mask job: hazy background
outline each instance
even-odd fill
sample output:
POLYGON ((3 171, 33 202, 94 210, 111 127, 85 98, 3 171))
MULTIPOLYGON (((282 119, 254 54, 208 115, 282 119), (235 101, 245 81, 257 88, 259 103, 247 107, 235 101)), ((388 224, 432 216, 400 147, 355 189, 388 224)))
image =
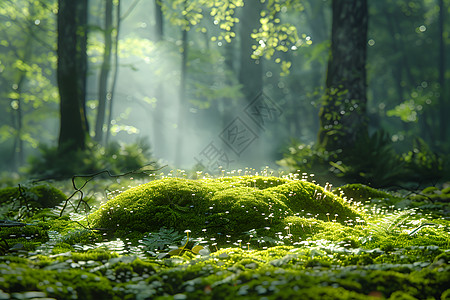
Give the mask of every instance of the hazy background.
MULTIPOLYGON (((236 7, 234 16, 242 20, 228 31, 236 33, 230 43, 218 37, 220 32, 207 10, 202 10, 203 18, 188 30, 186 70, 182 71, 182 28, 178 25, 177 8, 171 8, 163 18, 163 36, 158 35, 155 2, 147 0, 135 1, 121 1, 121 18, 119 40, 119 59, 117 83, 114 90, 110 140, 131 143, 141 139, 151 146, 153 157, 176 168, 193 168, 199 160, 210 168, 220 164, 226 169, 274 167, 293 138, 307 144, 316 141, 319 123, 318 114, 325 81, 331 30, 331 1, 306 0, 300 2, 303 10, 281 10, 278 14, 282 21, 295 25, 302 44, 267 59, 258 59, 256 72, 243 79, 239 76, 248 63, 255 64, 242 42, 251 38, 243 34, 253 30, 251 22, 242 22, 251 11, 236 7), (251 118, 251 103, 268 105, 263 126, 251 118), (228 145, 235 129, 233 121, 248 129, 234 150, 228 145), (289 73, 284 73, 278 60, 292 63, 289 73), (181 88, 181 79, 185 77, 185 88, 181 88), (180 123, 180 112, 184 117, 180 123)), ((438 135, 439 121, 437 117, 438 81, 438 66, 444 62, 439 60, 438 1, 398 1, 369 1, 368 65, 368 110, 371 130, 385 129, 399 149, 408 149, 413 137, 420 136, 434 149, 441 149, 445 141, 438 135)), ((3 171, 14 171, 26 164, 29 155, 39 155, 37 148, 43 144, 56 146, 59 127, 56 79, 56 2, 51 0, 33 1, 4 1, 0 5, 0 166, 3 171)), ((91 0, 89 15, 90 32, 88 39, 89 69, 87 99, 87 110, 91 134, 94 135, 96 112, 98 104, 98 81, 104 48, 103 27, 104 18, 103 1, 91 0)), ((448 20, 445 20, 445 45, 450 44, 448 20)), ((245 1, 246 8, 259 9, 256 1, 245 1)), ((111 72, 107 87, 111 93, 113 77, 111 72)), ((443 1, 444 8, 448 13, 449 1, 443 1)), ((445 76, 447 83, 450 76, 447 66, 445 76)))

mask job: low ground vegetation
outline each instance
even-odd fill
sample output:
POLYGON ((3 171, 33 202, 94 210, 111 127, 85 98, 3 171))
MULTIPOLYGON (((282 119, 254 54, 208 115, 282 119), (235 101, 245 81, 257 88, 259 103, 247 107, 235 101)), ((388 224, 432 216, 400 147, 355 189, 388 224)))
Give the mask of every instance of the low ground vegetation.
POLYGON ((308 299, 450 299, 450 267, 449 208, 450 191, 448 187, 430 187, 413 193, 404 191, 388 192, 357 184, 345 185, 334 189, 329 183, 322 187, 313 182, 312 177, 298 174, 277 177, 264 174, 213 178, 197 174, 198 179, 188 179, 181 172, 151 176, 138 182, 116 178, 89 182, 83 194, 69 197, 74 191, 60 182, 54 182, 65 194, 46 183, 45 188, 58 193, 36 193, 42 188, 31 185, 13 192, 13 187, 0 190, 2 203, 10 203, 1 211, 0 234, 0 299, 27 299, 38 298, 77 299, 290 299, 294 297, 308 299), (56 203, 49 204, 48 197, 58 197, 56 203), (27 207, 32 201, 40 204, 27 207))

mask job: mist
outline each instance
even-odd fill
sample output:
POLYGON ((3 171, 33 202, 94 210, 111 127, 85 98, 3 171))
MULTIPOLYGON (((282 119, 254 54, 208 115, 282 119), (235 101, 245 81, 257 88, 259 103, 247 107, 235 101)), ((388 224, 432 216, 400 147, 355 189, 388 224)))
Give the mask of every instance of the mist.
MULTIPOLYGON (((151 159, 175 169, 197 169, 212 173, 226 170, 280 168, 279 162, 289 153, 294 141, 306 146, 316 142, 320 125, 319 114, 326 91, 325 85, 331 40, 332 19, 331 1, 314 1, 310 0, 273 14, 270 7, 247 1, 227 10, 227 23, 218 22, 215 7, 191 7, 183 14, 183 8, 163 2, 159 8, 155 1, 114 1, 111 12, 111 36, 117 44, 117 62, 112 48, 106 84, 106 119, 101 131, 108 141, 125 144, 144 143, 151 147, 151 159), (265 35, 263 16, 270 16, 275 24, 288 24, 265 35), (291 33, 279 44, 270 45, 270 34, 281 34, 283 29, 291 33)), ((394 148, 404 151, 410 149, 415 137, 420 137, 434 151, 442 152, 448 145, 438 128, 449 127, 438 120, 438 106, 448 102, 448 90, 439 90, 444 81, 448 83, 448 62, 444 62, 444 76, 439 80, 438 14, 434 6, 419 1, 414 9, 382 1, 369 4, 369 27, 367 37, 367 116, 370 132, 385 131, 394 148), (387 15, 382 10, 389 6, 387 15)), ((0 69, 2 92, 1 133, 2 170, 16 171, 25 166, 30 156, 39 156, 39 147, 43 145, 57 146, 59 122, 59 102, 56 79, 56 32, 57 2, 49 0, 44 5, 32 4, 25 1, 6 1, 1 4, 0 69)), ((95 124, 99 107, 99 88, 105 48, 105 14, 104 1, 94 0, 89 2, 88 15, 86 98, 85 105, 90 137, 96 139, 95 124)), ((444 24, 443 30, 448 33, 448 24, 444 24)), ((105 137, 99 143, 106 144, 105 137)))

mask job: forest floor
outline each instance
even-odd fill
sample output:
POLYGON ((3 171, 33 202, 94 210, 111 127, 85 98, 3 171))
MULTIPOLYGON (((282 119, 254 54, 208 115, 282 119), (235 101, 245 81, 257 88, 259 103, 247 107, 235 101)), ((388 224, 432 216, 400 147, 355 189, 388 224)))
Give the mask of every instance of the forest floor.
POLYGON ((188 179, 174 175, 151 180, 97 179, 87 182, 79 178, 74 188, 71 182, 61 182, 30 184, 0 189, 0 299, 294 299, 450 299, 450 188, 439 189, 431 187, 414 193, 402 191, 391 193, 372 189, 362 185, 348 185, 334 189, 329 185, 321 187, 296 174, 280 177, 265 176, 236 176, 232 177, 188 179), (64 192, 63 197, 54 187, 64 192))

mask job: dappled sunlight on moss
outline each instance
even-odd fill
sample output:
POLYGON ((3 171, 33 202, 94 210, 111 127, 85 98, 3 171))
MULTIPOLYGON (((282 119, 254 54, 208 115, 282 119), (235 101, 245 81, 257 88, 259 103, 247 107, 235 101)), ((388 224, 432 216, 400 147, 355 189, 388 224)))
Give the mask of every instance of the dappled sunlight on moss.
MULTIPOLYGON (((357 185, 352 185, 353 197, 331 193, 331 185, 320 186, 293 175, 284 177, 248 176, 192 179, 163 177, 119 193, 86 218, 80 214, 67 213, 62 217, 40 215, 28 219, 34 224, 17 227, 2 228, 0 235, 8 245, 0 244, 4 255, 0 257, 0 296, 15 298, 45 297, 61 299, 235 299, 289 299, 301 297, 307 299, 401 299, 444 298, 448 296, 450 232, 449 221, 431 206, 404 207, 412 199, 401 199, 402 205, 390 194, 357 185)), ((421 193, 437 194, 439 190, 429 188, 421 193)))
POLYGON ((363 213, 340 198, 319 186, 304 181, 273 177, 255 176, 213 178, 212 179, 192 180, 176 178, 166 178, 148 183, 129 190, 119 195, 92 214, 90 218, 96 227, 107 228, 111 230, 126 229, 144 232, 157 230, 163 226, 174 228, 180 230, 189 229, 198 234, 203 229, 211 229, 216 232, 235 235, 249 230, 274 226, 282 222, 287 217, 302 214, 307 214, 323 221, 333 221, 342 222, 349 218, 362 217, 363 213))

